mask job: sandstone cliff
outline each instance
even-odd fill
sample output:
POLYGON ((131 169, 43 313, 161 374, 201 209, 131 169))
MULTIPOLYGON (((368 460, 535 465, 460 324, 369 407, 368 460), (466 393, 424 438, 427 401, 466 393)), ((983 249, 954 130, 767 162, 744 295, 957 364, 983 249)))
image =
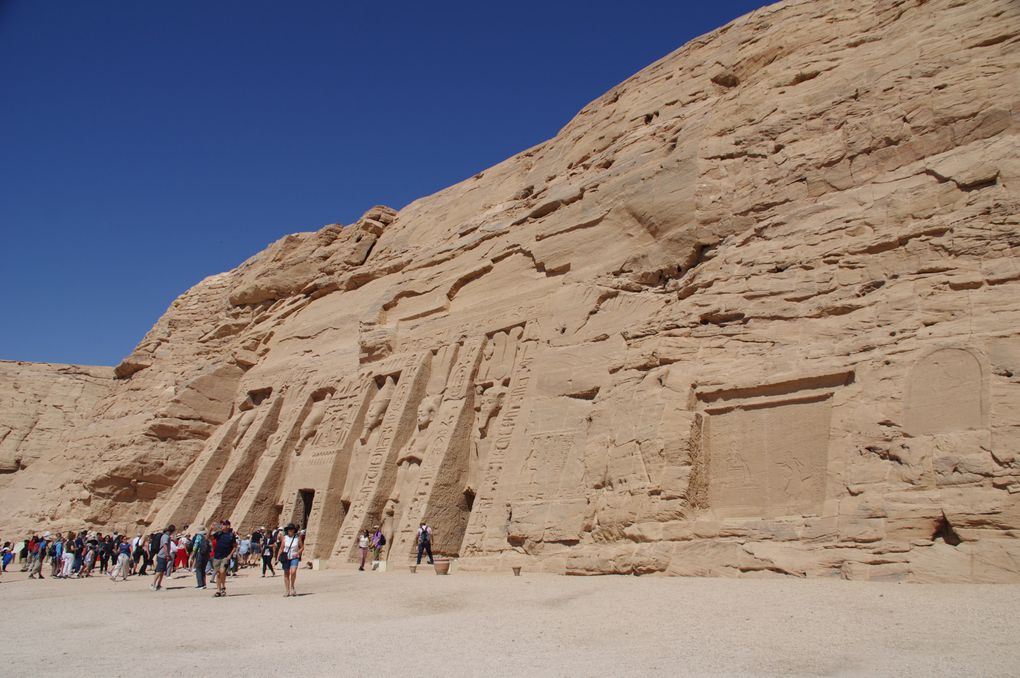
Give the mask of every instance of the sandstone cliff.
POLYGON ((351 556, 357 531, 378 523, 389 535, 388 559, 407 559, 419 520, 436 525, 436 549, 480 570, 516 563, 563 573, 780 574, 1002 582, 1020 578, 1020 321, 1018 85, 1020 6, 1007 0, 854 3, 828 0, 782 3, 753 13, 684 46, 594 101, 553 139, 398 212, 375 207, 354 225, 288 236, 229 273, 207 279, 182 296, 116 371, 118 381, 61 434, 60 470, 45 483, 28 469, 9 474, 0 498, 10 510, 0 527, 24 529, 47 517, 56 526, 193 524, 229 515, 243 529, 295 520, 307 526, 311 556, 338 562, 351 556), (21 503, 28 482, 35 489, 33 506, 21 503))

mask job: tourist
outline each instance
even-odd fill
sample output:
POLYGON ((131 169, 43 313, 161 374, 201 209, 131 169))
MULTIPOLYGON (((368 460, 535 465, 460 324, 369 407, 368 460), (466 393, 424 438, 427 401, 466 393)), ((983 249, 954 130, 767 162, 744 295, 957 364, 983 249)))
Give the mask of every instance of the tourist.
POLYGON ((47 548, 47 555, 51 560, 51 577, 60 577, 62 573, 63 559, 64 552, 66 547, 62 537, 62 533, 57 533, 56 537, 47 548))
POLYGON ((417 564, 421 565, 423 550, 427 555, 429 564, 434 564, 433 556, 431 547, 432 539, 432 528, 422 521, 417 534, 417 564))
POLYGON ((213 597, 221 597, 226 596, 226 579, 230 561, 236 553, 238 546, 236 536, 233 532, 229 520, 224 520, 221 525, 221 529, 213 535, 215 542, 213 550, 213 568, 216 574, 216 582, 217 590, 213 597))
POLYGON ((61 557, 62 561, 62 568, 57 577, 67 579, 73 576, 75 560, 74 549, 74 544, 70 539, 64 544, 61 557))
POLYGON ((250 536, 243 538, 239 541, 239 562, 240 567, 247 567, 249 564, 248 560, 251 547, 251 540, 250 536))
POLYGON ((275 577, 275 571, 272 564, 274 552, 274 545, 267 534, 261 544, 262 566, 262 577, 266 577, 266 570, 268 569, 273 577, 275 577))
POLYGON ((29 580, 34 578, 43 579, 42 570, 43 559, 45 558, 47 547, 47 541, 49 538, 49 532, 45 532, 41 537, 34 537, 30 549, 29 576, 29 580))
POLYGON ((364 571, 365 564, 370 543, 370 534, 368 529, 365 529, 359 538, 359 542, 358 545, 360 553, 360 564, 359 571, 364 571))
POLYGON ((174 555, 174 569, 187 569, 189 561, 189 556, 190 540, 186 534, 179 537, 177 541, 177 548, 174 555))
POLYGON ((84 531, 83 531, 74 536, 72 547, 74 556, 72 573, 76 574, 80 572, 83 563, 84 549, 85 546, 84 531))
POLYGON ((172 566, 171 553, 171 536, 176 529, 173 524, 166 528, 158 539, 159 545, 156 552, 156 561, 154 581, 149 588, 156 591, 161 590, 164 577, 169 574, 168 570, 172 566))
POLYGON ((149 563, 154 567, 155 562, 160 546, 161 541, 163 536, 161 532, 155 532, 150 534, 148 544, 149 563))
POLYGON ((131 548, 128 541, 121 539, 117 547, 117 559, 110 576, 112 581, 117 581, 117 577, 120 576, 122 581, 126 581, 130 570, 130 554, 131 548))
POLYGON ((3 543, 2 550, 2 562, 0 562, 0 572, 7 572, 8 567, 14 556, 14 549, 11 543, 8 541, 3 543))
POLYGON ((142 576, 146 576, 146 571, 150 563, 148 553, 145 547, 145 541, 139 532, 132 542, 132 551, 133 561, 132 565, 133 573, 142 576))
POLYGON ((192 550, 194 557, 193 562, 193 566, 196 577, 196 589, 206 589, 206 570, 211 552, 211 544, 206 534, 206 529, 201 527, 192 541, 192 550))
POLYGON ((82 577, 88 577, 90 576, 97 557, 97 543, 93 536, 85 542, 82 569, 78 576, 82 577))
POLYGON ((304 547, 304 537, 299 533, 295 523, 290 523, 285 527, 284 532, 279 538, 278 545, 278 557, 284 569, 285 597, 296 596, 295 582, 297 572, 304 547))
POLYGON ((381 559, 381 552, 386 543, 386 539, 378 525, 373 527, 374 532, 372 536, 370 545, 372 550, 372 554, 373 560, 372 569, 376 570, 381 559))
POLYGON ((166 576, 168 577, 172 576, 173 572, 175 571, 176 561, 178 550, 178 537, 171 536, 169 547, 169 559, 167 566, 166 576))
POLYGON ((251 547, 251 554, 254 560, 254 564, 257 565, 259 557, 262 555, 262 546, 263 538, 265 535, 265 528, 260 526, 250 535, 251 547))
MULTIPOLYGON (((113 537, 109 535, 105 536, 100 532, 97 536, 99 547, 99 558, 100 570, 102 574, 109 574, 111 557, 116 562, 116 555, 115 545, 113 537)), ((119 548, 119 544, 122 540, 118 537, 116 548, 119 548)))

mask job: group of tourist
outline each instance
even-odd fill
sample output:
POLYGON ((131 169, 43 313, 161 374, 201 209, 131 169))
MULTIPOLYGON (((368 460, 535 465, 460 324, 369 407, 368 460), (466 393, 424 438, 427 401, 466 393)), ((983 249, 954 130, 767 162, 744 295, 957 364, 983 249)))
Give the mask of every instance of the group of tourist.
MULTIPOLYGON (((43 579, 45 570, 51 577, 64 579, 92 577, 95 572, 125 582, 129 576, 145 576, 149 567, 153 569, 152 591, 161 591, 165 579, 178 570, 194 571, 197 589, 206 589, 208 577, 214 577, 215 597, 225 597, 227 576, 236 575, 239 569, 258 565, 261 557, 261 577, 277 575, 272 563, 277 562, 282 566, 286 597, 296 596, 296 577, 304 551, 306 534, 293 523, 273 530, 261 527, 246 536, 235 534, 229 520, 223 520, 207 528, 201 527, 195 534, 179 533, 174 525, 145 537, 140 533, 131 538, 116 532, 107 535, 92 531, 32 535, 18 546, 3 542, 0 572, 5 572, 17 554, 21 557, 22 570, 29 573, 28 579, 43 579)), ((359 534, 360 570, 364 570, 368 554, 371 549, 374 564, 378 563, 387 541, 379 526, 359 534)), ((417 564, 427 554, 429 564, 433 563, 431 527, 422 521, 417 532, 417 564)))
POLYGON ((4 541, 0 571, 5 571, 16 556, 20 556, 22 572, 28 572, 28 579, 42 579, 47 576, 64 579, 91 577, 96 574, 109 576, 114 581, 126 581, 129 576, 145 576, 151 568, 153 577, 150 589, 157 591, 164 589, 164 580, 180 569, 195 573, 197 589, 207 589, 208 579, 213 578, 216 590, 215 597, 226 596, 226 578, 241 569, 261 564, 262 576, 276 576, 274 561, 283 567, 286 596, 296 596, 296 575, 304 550, 304 532, 292 524, 271 531, 262 527, 245 536, 234 533, 229 520, 224 520, 194 533, 178 533, 174 525, 145 537, 140 533, 133 536, 86 531, 51 534, 47 532, 30 536, 17 545, 4 541))

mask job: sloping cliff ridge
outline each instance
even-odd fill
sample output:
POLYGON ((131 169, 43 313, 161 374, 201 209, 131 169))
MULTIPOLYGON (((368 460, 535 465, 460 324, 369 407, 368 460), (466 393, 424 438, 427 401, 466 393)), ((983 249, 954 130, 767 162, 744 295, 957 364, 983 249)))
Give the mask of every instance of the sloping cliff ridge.
POLYGON ((1019 5, 1008 0, 901 2, 790 1, 762 9, 691 42, 589 104, 555 138, 398 212, 378 206, 353 225, 287 236, 233 271, 208 278, 180 297, 128 358, 38 454, 0 474, 3 532, 91 525, 129 530, 230 518, 244 531, 294 520, 307 526, 310 556, 336 563, 352 557, 358 531, 379 524, 388 535, 388 560, 406 561, 420 520, 435 525, 437 551, 460 558, 459 568, 493 569, 513 564, 571 574, 797 575, 951 581, 1020 580, 1020 294, 1019 5))

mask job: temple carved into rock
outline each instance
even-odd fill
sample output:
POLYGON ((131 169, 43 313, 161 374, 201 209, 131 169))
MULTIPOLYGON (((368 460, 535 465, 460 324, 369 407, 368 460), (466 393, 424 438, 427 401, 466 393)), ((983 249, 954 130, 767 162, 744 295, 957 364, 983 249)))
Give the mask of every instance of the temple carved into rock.
POLYGON ((286 236, 232 271, 206 278, 176 300, 129 357, 113 369, 0 362, 0 496, 2 533, 82 527, 139 531, 229 519, 242 531, 294 521, 305 527, 311 557, 330 567, 352 560, 359 532, 379 524, 388 538, 385 559, 408 562, 419 522, 434 526, 436 552, 455 558, 460 571, 527 568, 566 574, 783 575, 926 581, 1020 581, 1020 101, 1020 5, 1010 0, 791 1, 759 9, 676 50, 587 105, 556 137, 400 211, 375 206, 354 224, 286 236))

